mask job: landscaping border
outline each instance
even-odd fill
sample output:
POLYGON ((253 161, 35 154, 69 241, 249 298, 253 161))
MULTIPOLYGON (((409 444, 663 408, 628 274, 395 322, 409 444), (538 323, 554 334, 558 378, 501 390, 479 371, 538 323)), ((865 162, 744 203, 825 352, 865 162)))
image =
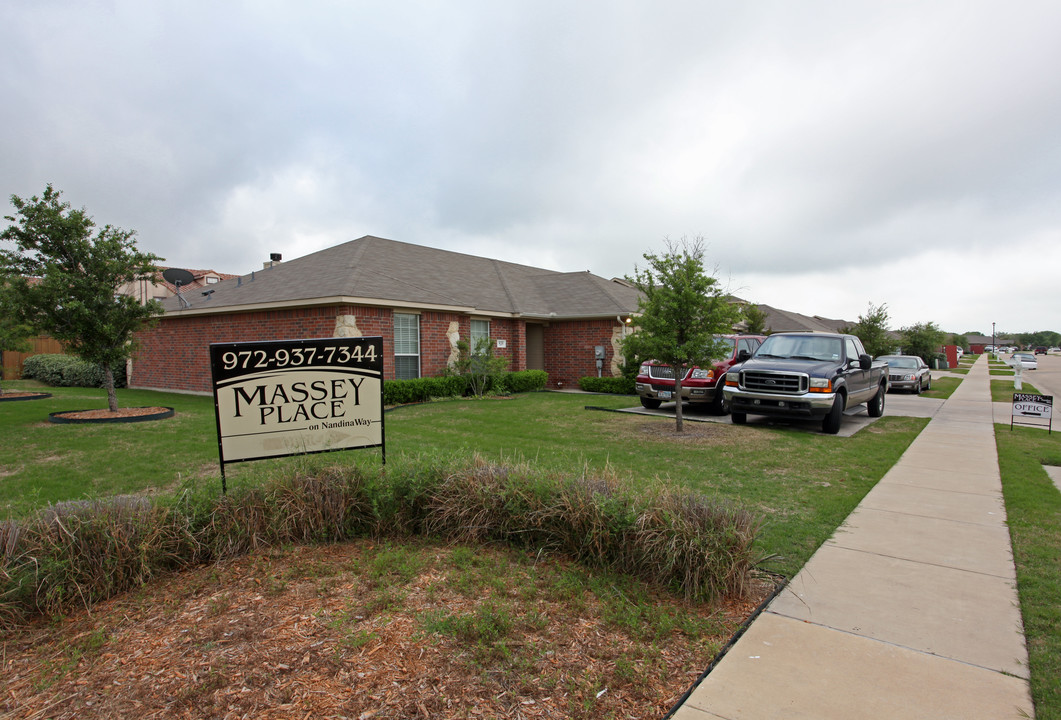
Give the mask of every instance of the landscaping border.
POLYGON ((115 423, 129 423, 142 422, 165 419, 174 416, 175 412, 171 407, 160 408, 161 412, 139 415, 133 415, 121 417, 83 418, 62 417, 86 411, 66 411, 49 413, 48 421, 56 424, 92 424, 115 423))

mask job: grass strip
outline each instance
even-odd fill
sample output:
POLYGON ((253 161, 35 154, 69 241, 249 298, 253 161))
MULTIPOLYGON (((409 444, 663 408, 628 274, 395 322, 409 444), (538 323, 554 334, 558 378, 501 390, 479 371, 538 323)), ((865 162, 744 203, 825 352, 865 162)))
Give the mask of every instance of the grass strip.
POLYGON ((1061 720, 1061 603, 1061 517, 1061 492, 1051 481, 1043 465, 1061 466, 1061 434, 1056 435, 1032 428, 1011 428, 996 424, 996 440, 1008 521, 1016 565, 1018 589, 1029 655, 1032 695, 1038 720, 1061 720))

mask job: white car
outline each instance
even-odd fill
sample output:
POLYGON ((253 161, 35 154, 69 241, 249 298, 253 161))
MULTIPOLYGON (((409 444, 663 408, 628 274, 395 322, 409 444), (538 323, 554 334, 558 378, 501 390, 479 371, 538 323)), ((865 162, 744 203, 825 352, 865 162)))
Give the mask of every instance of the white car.
POLYGON ((1037 369, 1037 361, 1034 355, 1029 353, 1016 353, 1011 356, 1010 364, 1015 367, 1019 364, 1023 370, 1033 370, 1037 369))

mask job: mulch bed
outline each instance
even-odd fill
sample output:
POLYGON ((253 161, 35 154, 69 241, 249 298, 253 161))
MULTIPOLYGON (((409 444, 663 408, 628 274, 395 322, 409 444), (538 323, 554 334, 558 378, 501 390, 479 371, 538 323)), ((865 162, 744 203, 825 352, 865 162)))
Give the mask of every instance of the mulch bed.
MULTIPOLYGON (((417 718, 661 718, 702 673, 737 624, 750 615, 773 587, 758 587, 752 597, 713 608, 664 597, 653 603, 674 603, 674 609, 718 619, 719 637, 693 639, 677 633, 658 642, 634 639, 580 604, 539 597, 533 607, 549 621, 487 650, 451 636, 425 632, 418 619, 432 612, 472 611, 483 600, 453 591, 446 583, 445 546, 436 550, 444 561, 400 589, 400 597, 389 607, 364 607, 373 591, 358 568, 373 545, 368 541, 269 552, 171 576, 58 621, 42 621, 3 637, 1 716, 25 718, 353 718, 359 720, 417 718)), ((522 589, 509 589, 514 602, 522 589)))
POLYGON ((31 391, 5 391, 0 394, 0 401, 42 399, 51 397, 51 393, 31 391))
POLYGON ((49 417, 54 422, 72 422, 79 423, 133 422, 142 420, 159 419, 172 416, 173 412, 172 408, 162 407, 133 407, 131 408, 121 408, 113 412, 108 409, 101 409, 52 413, 49 417))

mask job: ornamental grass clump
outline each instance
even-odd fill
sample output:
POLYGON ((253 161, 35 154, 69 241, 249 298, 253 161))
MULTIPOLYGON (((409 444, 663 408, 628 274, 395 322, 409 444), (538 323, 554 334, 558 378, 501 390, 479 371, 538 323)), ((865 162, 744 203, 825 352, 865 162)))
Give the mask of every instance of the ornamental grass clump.
POLYGON ((751 548, 759 523, 751 513, 681 490, 653 483, 645 490, 610 474, 566 475, 542 472, 525 463, 503 465, 476 458, 469 462, 412 459, 369 470, 357 466, 301 467, 223 496, 186 493, 168 502, 126 497, 55 505, 27 520, 0 523, 0 627, 15 625, 31 614, 57 615, 76 605, 88 606, 139 585, 162 573, 283 545, 342 542, 363 536, 401 540, 422 535, 464 543, 498 543, 567 556, 593 567, 626 574, 669 587, 695 599, 711 599, 745 593, 756 562, 751 548))

